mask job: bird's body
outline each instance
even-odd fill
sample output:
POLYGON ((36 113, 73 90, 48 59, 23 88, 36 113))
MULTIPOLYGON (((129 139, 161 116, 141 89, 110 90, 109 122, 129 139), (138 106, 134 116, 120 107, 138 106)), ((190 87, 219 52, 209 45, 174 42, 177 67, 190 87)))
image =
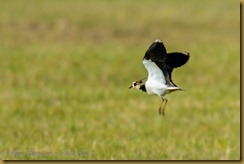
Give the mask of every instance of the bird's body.
POLYGON ((149 94, 155 94, 161 97, 162 98, 162 102, 160 106, 159 111, 160 114, 164 114, 164 109, 167 103, 167 98, 166 100, 165 95, 170 93, 174 91, 181 90, 183 90, 173 83, 171 76, 173 69, 181 66, 187 62, 189 58, 189 53, 174 52, 168 54, 161 40, 155 40, 151 46, 150 46, 145 55, 142 62, 148 72, 148 77, 146 82, 142 82, 142 80, 138 80, 132 83, 132 86, 129 88, 135 88, 148 93, 149 94), (165 101, 165 103, 163 107, 163 110, 161 107, 164 101, 165 101))
POLYGON ((159 96, 164 96, 170 92, 174 90, 176 90, 181 89, 175 86, 167 85, 163 74, 159 67, 153 62, 152 62, 149 60, 143 60, 143 63, 146 68, 147 68, 148 72, 150 72, 148 76, 148 80, 145 83, 145 87, 148 94, 155 94, 159 96))

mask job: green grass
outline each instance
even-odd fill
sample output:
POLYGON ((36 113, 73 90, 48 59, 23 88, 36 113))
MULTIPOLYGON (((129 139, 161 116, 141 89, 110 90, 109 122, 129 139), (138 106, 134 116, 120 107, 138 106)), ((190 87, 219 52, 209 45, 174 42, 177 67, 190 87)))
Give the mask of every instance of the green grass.
POLYGON ((0 1, 0 114, 1 118, 0 129, 0 159, 97 159, 106 160, 111 159, 150 160, 217 160, 221 159, 234 160, 240 159, 240 61, 239 2, 228 0, 206 0, 202 3, 195 0, 180 1, 176 0, 145 0, 121 1, 123 0, 55 1, 44 0, 40 1, 0 1), (188 51, 191 55, 189 62, 182 68, 174 70, 173 78, 175 83, 188 91, 173 93, 167 96, 168 100, 165 117, 158 116, 158 108, 161 101, 159 97, 128 89, 132 81, 146 77, 147 73, 141 62, 143 55, 151 43, 158 38, 163 39, 168 51, 188 51))

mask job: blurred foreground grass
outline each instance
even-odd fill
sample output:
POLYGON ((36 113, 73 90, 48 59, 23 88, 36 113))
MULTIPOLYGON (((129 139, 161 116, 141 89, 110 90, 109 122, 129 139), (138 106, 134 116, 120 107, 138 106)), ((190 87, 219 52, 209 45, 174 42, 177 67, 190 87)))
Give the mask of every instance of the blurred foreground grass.
POLYGON ((26 1, 19 1, 0 1, 0 108, 1 124, 0 155, 1 159, 148 159, 171 160, 175 159, 194 160, 209 159, 207 160, 223 159, 236 160, 240 159, 240 61, 239 2, 231 1, 207 0, 203 3, 193 0, 187 0, 183 2, 178 0, 122 1, 98 1, 94 0, 86 1, 26 1), (157 38, 162 39, 168 51, 188 51, 191 55, 189 62, 183 67, 175 70, 173 76, 174 82, 188 91, 169 94, 165 117, 159 116, 157 110, 160 103, 160 98, 137 91, 128 89, 132 81, 145 77, 147 73, 141 62, 143 56, 149 45, 157 38))

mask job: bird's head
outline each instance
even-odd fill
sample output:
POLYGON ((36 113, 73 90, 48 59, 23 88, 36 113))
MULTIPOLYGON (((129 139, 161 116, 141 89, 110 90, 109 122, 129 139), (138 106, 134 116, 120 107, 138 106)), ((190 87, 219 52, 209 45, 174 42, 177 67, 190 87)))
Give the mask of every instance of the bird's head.
POLYGON ((138 81, 134 81, 130 87, 129 88, 129 89, 134 88, 140 90, 140 88, 143 84, 143 81, 141 80, 136 80, 138 81))

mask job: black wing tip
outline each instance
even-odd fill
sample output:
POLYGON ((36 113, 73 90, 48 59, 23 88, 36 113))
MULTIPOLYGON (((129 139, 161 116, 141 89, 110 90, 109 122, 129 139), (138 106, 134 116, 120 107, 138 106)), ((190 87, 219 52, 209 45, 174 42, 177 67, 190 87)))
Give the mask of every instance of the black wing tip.
POLYGON ((167 52, 165 47, 162 41, 163 40, 157 39, 149 46, 149 47, 143 59, 148 59, 146 60, 151 59, 153 61, 163 61, 167 58, 166 57, 167 52))
POLYGON ((156 51, 157 50, 162 52, 160 53, 166 53, 166 50, 164 45, 162 41, 163 40, 157 39, 150 45, 150 48, 149 46, 148 51, 156 51))
POLYGON ((188 61, 190 57, 190 53, 188 52, 172 52, 167 54, 166 64, 172 68, 176 68, 181 66, 188 62, 188 61))
POLYGON ((188 61, 190 57, 190 53, 188 52, 183 52, 183 55, 184 53, 187 59, 186 63, 188 61))
POLYGON ((156 47, 159 48, 163 43, 160 39, 156 39, 150 46, 148 49, 148 51, 155 49, 156 47))
POLYGON ((190 53, 188 52, 184 52, 186 51, 180 53, 184 54, 187 59, 187 61, 188 61, 190 57, 190 53))

